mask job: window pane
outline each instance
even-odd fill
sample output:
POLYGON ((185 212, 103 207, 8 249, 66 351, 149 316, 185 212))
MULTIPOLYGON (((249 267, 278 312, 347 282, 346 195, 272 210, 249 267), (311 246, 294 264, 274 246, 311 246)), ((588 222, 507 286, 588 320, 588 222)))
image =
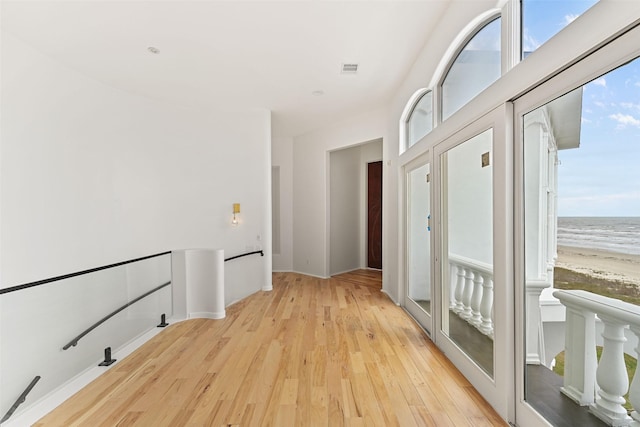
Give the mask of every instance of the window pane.
MULTIPOLYGON (((587 361, 595 360, 597 352, 614 352, 600 328, 608 322, 617 322, 622 330, 626 327, 625 313, 632 312, 629 306, 620 308, 624 302, 640 306, 640 170, 640 146, 638 139, 640 128, 640 58, 629 63, 526 114, 523 122, 525 250, 525 279, 524 306, 526 331, 525 390, 527 402, 556 426, 567 419, 569 407, 560 413, 555 407, 563 383, 563 392, 575 399, 578 394, 576 384, 582 378, 596 378, 596 389, 607 391, 608 384, 595 374, 596 365, 587 361), (582 302, 565 306, 559 296, 579 289, 582 302), (617 307, 601 316, 602 307, 617 307), (620 300, 614 303, 603 296, 620 300)), ((619 347, 618 365, 602 368, 619 385, 632 377, 636 364, 636 351, 630 347, 619 347)), ((586 425, 578 413, 570 415, 577 425, 586 425)), ((632 405, 629 401, 624 408, 616 404, 618 412, 626 414, 632 405)), ((624 341, 636 341, 630 329, 626 329, 624 341)), ((619 403, 629 398, 616 394, 619 403)), ((590 416, 585 409, 582 415, 585 419, 590 416)))
POLYGON ((522 59, 527 56, 596 3, 598 0, 522 0, 522 59))
POLYGON ((458 55, 448 72, 442 84, 442 119, 445 120, 501 76, 501 69, 501 20, 498 18, 485 26, 470 40, 458 55))
POLYGON ((432 93, 430 90, 420 98, 412 111, 407 123, 407 148, 410 147, 432 130, 433 117, 432 104, 432 93))
POLYGON ((428 177, 430 172, 430 165, 426 164, 408 173, 408 228, 407 233, 408 249, 408 296, 427 313, 431 314, 431 296, 430 267, 431 263, 430 250, 430 230, 429 226, 430 210, 430 185, 428 177))
POLYGON ((490 376, 494 373, 493 338, 493 181, 491 155, 493 143, 493 128, 488 130, 447 151, 442 157, 443 176, 442 181, 442 221, 441 226, 444 252, 442 256, 442 307, 441 330, 490 376))

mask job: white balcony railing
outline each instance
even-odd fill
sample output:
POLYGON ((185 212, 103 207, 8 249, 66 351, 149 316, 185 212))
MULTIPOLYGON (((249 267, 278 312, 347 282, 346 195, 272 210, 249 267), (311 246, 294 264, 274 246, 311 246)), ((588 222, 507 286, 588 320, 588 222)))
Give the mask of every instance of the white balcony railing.
POLYGON ((450 309, 456 313, 484 334, 492 338, 494 330, 493 325, 493 269, 491 265, 456 255, 449 254, 449 261, 451 276, 451 286, 450 309))
MULTIPOLYGON (((637 370, 630 387, 624 357, 625 329, 629 328, 634 335, 640 338, 640 307, 629 303, 580 290, 558 290, 553 294, 566 308, 565 361, 564 386, 562 392, 579 404, 590 407, 591 412, 610 425, 640 427, 640 415, 637 411, 640 406, 640 374, 637 370), (603 323, 603 348, 599 363, 596 356, 596 315, 603 323), (629 403, 634 407, 630 417, 623 406, 626 402, 624 395, 629 391, 629 403)), ((635 349, 637 358, 640 346, 635 349)))

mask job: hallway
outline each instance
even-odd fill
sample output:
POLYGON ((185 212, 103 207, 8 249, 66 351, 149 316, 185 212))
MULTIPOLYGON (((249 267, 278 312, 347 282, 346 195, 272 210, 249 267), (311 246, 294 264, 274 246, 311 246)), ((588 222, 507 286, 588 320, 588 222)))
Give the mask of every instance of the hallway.
POLYGON ((293 273, 273 273, 273 292, 259 292, 229 307, 223 320, 189 320, 171 326, 41 420, 36 426, 83 425, 217 425, 289 425, 472 426, 501 426, 506 425, 409 317, 379 290, 380 273, 362 270, 325 280, 293 273))

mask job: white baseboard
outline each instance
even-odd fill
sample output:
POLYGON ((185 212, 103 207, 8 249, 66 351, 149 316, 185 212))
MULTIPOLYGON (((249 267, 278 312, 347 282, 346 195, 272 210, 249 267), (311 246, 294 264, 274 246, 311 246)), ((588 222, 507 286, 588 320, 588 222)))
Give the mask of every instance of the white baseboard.
POLYGON ((305 272, 302 272, 296 271, 295 270, 290 272, 303 275, 317 278, 322 279, 327 279, 330 277, 321 276, 305 272))
POLYGON ((333 276, 347 273, 359 270, 360 270, 364 269, 362 268, 356 267, 358 268, 355 268, 339 272, 333 273, 331 273, 332 278, 333 276))
POLYGON ((400 303, 391 295, 384 289, 381 289, 381 292, 385 294, 395 305, 400 306, 400 303))

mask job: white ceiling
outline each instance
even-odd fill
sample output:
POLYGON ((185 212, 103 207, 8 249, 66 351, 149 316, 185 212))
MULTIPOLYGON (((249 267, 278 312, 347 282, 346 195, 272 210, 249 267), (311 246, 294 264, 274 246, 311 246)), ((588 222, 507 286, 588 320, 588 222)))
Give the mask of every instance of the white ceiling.
POLYGON ((382 105, 390 99, 451 0, 393 1, 177 1, 88 1, 22 1, 2 1, 2 27, 36 48, 68 66, 114 87, 178 105, 203 109, 267 108, 273 112, 273 132, 275 136, 295 136, 382 105), (341 63, 359 63, 357 75, 341 75, 341 63), (147 49, 150 45, 158 48, 161 54, 153 55, 147 49), (316 90, 325 91, 323 96, 311 95, 316 90))

